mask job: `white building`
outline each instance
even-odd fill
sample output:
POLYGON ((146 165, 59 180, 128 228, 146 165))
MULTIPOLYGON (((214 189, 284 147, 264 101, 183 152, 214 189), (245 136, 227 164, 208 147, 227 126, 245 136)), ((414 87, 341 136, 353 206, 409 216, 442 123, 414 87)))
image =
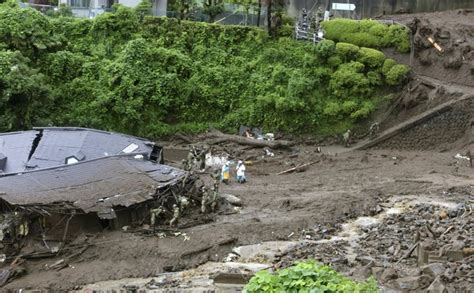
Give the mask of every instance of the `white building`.
MULTIPOLYGON (((138 5, 141 0, 59 0, 59 4, 65 4, 70 7, 75 16, 80 17, 85 17, 92 18, 106 11, 110 10, 113 4, 118 3, 128 7, 134 7, 138 5)), ((152 11, 154 16, 166 16, 167 10, 167 0, 152 0, 153 4, 152 11)))

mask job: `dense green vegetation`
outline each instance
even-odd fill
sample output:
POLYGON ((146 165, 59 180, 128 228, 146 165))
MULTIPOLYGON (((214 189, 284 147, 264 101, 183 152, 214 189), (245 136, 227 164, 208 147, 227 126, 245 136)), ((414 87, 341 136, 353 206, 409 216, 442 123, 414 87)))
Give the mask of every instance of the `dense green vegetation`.
POLYGON ((359 21, 355 20, 341 18, 323 22, 322 25, 326 33, 326 37, 337 42, 346 42, 361 46, 373 48, 384 48, 393 47, 402 53, 406 53, 410 51, 410 47, 409 30, 405 27, 398 25, 384 25, 377 21, 368 19, 359 21))
POLYGON ((321 265, 311 261, 299 263, 291 267, 277 271, 274 275, 265 270, 257 273, 246 286, 244 290, 245 293, 268 292, 268 293, 277 292, 319 292, 324 293, 349 292, 372 293, 379 292, 376 282, 373 278, 365 282, 358 283, 349 279, 327 266, 321 265))
POLYGON ((47 17, 32 9, 21 9, 10 4, 2 4, 0 11, 0 132, 28 128, 34 125, 73 125, 119 131, 152 138, 171 133, 177 129, 190 132, 203 130, 210 125, 233 131, 241 124, 263 126, 265 130, 314 133, 328 133, 337 132, 367 117, 376 107, 380 90, 403 82, 408 71, 406 67, 386 61, 382 52, 346 43, 322 42, 316 46, 286 38, 270 39, 265 31, 257 28, 238 26, 225 26, 146 16, 146 4, 133 9, 117 6, 114 13, 106 13, 93 20, 64 17, 47 17))

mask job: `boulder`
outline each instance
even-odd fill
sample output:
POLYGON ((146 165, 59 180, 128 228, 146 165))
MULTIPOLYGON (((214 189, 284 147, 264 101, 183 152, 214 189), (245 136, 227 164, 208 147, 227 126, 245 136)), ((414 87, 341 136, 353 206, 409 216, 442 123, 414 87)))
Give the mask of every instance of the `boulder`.
POLYGON ((397 271, 395 269, 391 268, 388 268, 384 270, 380 277, 380 281, 383 283, 384 283, 390 280, 395 279, 398 277, 397 271))
POLYGON ((441 281, 440 277, 437 277, 431 284, 427 289, 427 292, 432 293, 447 293, 448 291, 442 281, 441 281))
POLYGON ((446 268, 444 264, 440 263, 431 263, 433 264, 429 264, 422 267, 421 268, 423 274, 428 275, 434 278, 435 278, 441 275, 445 272, 446 268))
POLYGON ((408 277, 400 278, 395 281, 398 286, 401 290, 416 290, 421 289, 429 285, 432 279, 431 277, 424 275, 420 275, 422 276, 412 276, 408 277))

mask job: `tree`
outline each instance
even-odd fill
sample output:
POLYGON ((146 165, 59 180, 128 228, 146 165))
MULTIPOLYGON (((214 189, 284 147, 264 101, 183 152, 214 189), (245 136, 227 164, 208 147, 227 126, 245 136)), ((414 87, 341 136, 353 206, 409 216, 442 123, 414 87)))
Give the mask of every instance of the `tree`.
POLYGON ((221 0, 205 0, 203 4, 203 12, 209 16, 209 22, 211 23, 215 21, 215 17, 223 12, 224 12, 224 8, 223 1, 221 0))
POLYGON ((172 11, 174 11, 178 13, 178 19, 182 20, 186 20, 190 18, 192 12, 196 7, 196 1, 194 0, 174 0, 169 2, 170 7, 172 11))
POLYGON ((48 102, 49 90, 44 75, 29 66, 29 60, 22 56, 21 52, 4 51, 0 51, 0 131, 5 131, 31 128, 34 124, 38 124, 41 119, 48 116, 43 111, 48 108, 48 102))
POLYGON ((51 34, 51 24, 47 16, 31 8, 22 9, 17 7, 4 6, 0 10, 0 43, 4 43, 9 50, 19 50, 24 55, 35 61, 38 60, 39 55, 46 50, 59 44, 58 37, 51 34))

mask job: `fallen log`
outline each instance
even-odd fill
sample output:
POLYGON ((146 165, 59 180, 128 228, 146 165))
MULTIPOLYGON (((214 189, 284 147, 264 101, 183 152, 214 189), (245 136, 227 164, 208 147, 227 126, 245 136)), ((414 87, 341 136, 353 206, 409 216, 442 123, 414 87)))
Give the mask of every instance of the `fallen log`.
POLYGON ((278 173, 277 174, 277 175, 281 175, 292 172, 299 171, 300 171, 309 166, 319 162, 319 160, 311 162, 305 164, 299 165, 295 167, 282 171, 278 173))
POLYGON ((268 147, 274 149, 281 149, 288 148, 294 145, 295 143, 291 141, 281 140, 268 141, 250 138, 234 135, 225 134, 217 130, 213 130, 205 136, 210 139, 208 142, 210 144, 216 144, 224 142, 231 142, 236 143, 241 145, 245 145, 255 147, 268 147))
POLYGON ((193 142, 190 138, 180 133, 177 133, 173 136, 178 139, 179 139, 188 144, 192 144, 193 142))

